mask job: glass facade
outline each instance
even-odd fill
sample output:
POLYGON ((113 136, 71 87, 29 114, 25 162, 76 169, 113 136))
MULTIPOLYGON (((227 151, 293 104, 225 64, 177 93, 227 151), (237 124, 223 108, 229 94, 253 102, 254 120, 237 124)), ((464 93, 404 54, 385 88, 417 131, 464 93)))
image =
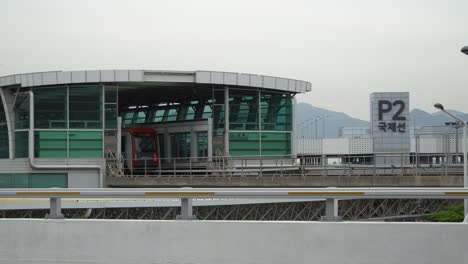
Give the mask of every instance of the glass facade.
POLYGON ((0 158, 5 159, 5 158, 9 158, 9 145, 8 128, 7 124, 6 115, 1 97, 0 100, 0 158))
POLYGON ((233 156, 256 156, 261 155, 265 156, 272 155, 291 155, 292 110, 292 98, 290 94, 261 91, 249 91, 238 89, 229 89, 229 125, 230 129, 229 140, 229 154, 233 156))
POLYGON ((201 132, 197 132, 197 157, 207 157, 208 155, 208 133, 205 131, 201 132))
MULTIPOLYGON (((124 124, 153 123, 159 123, 177 121, 187 121, 213 118, 213 152, 224 152, 226 96, 226 90, 228 91, 229 127, 229 154, 234 156, 251 155, 291 155, 291 135, 293 118, 293 95, 289 93, 274 92, 255 89, 246 89, 221 86, 212 86, 210 94, 205 94, 191 100, 182 100, 178 102, 159 102, 147 110, 150 114, 146 115, 136 108, 130 108, 123 111, 124 124)), ((173 154, 177 153, 171 150, 173 154)))
POLYGON ((68 188, 68 178, 66 173, 0 173, 0 188, 55 188, 53 187, 62 188, 68 188))
POLYGON ((42 131, 35 131, 35 141, 34 139, 35 147, 35 157, 42 158, 67 158, 67 131, 50 131, 44 130, 42 131))
POLYGON ((261 150, 263 156, 274 155, 289 155, 291 152, 291 133, 274 133, 262 132, 261 137, 261 150))
POLYGON ((28 96, 20 95, 16 97, 15 106, 15 129, 28 129, 29 127, 29 115, 30 117, 29 111, 30 107, 29 102, 30 104, 30 97, 28 96))
POLYGON ((291 131, 292 127, 292 100, 289 94, 285 94, 271 93, 262 92, 261 95, 260 108, 261 106, 261 114, 262 130, 287 131, 291 131))
POLYGON ((260 155, 260 141, 259 132, 229 132, 230 155, 235 156, 256 156, 260 155))
POLYGON ((53 129, 60 128, 67 128, 67 113, 68 115, 67 106, 67 87, 61 87, 57 88, 52 88, 34 89, 34 124, 35 128, 53 129))
POLYGON ((102 147, 102 138, 103 134, 99 131, 69 131, 69 158, 99 158, 103 156, 102 147))
POLYGON ((15 158, 27 158, 28 156, 28 150, 29 138, 28 131, 16 131, 15 134, 15 158))
MULTIPOLYGON (((34 125, 34 155, 38 158, 103 158, 103 129, 117 130, 117 87, 96 85, 87 85, 77 86, 43 87, 34 89, 34 112, 35 116, 34 125)), ((28 158, 29 100, 29 96, 18 96, 15 106, 15 158, 28 158)))
POLYGON ((191 155, 191 147, 190 149, 191 144, 191 140, 190 133, 174 133, 170 135, 171 139, 171 156, 174 157, 190 157, 191 155))
POLYGON ((106 103, 105 106, 105 129, 117 129, 117 104, 110 104, 106 103))
POLYGON ((259 108, 258 91, 252 91, 231 89, 229 91, 229 130, 259 130, 259 108))
POLYGON ((69 127, 75 129, 75 128, 92 129, 98 129, 102 128, 102 117, 103 119, 102 110, 103 105, 102 102, 102 86, 86 86, 82 87, 76 86, 78 87, 69 87, 69 116, 70 120, 69 123, 69 127))

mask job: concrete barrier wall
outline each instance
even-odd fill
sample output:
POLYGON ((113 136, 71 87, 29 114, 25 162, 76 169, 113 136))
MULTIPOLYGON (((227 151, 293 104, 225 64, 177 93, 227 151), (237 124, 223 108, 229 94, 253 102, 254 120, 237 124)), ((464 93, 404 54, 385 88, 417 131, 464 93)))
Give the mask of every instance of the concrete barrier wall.
POLYGON ((355 263, 409 263, 413 264, 422 263, 468 263, 468 224, 396 223, 328 223, 306 222, 252 222, 210 221, 166 221, 102 220, 43 220, 5 219, 0 221, 0 263, 173 263, 234 264, 311 263, 332 264, 355 263))

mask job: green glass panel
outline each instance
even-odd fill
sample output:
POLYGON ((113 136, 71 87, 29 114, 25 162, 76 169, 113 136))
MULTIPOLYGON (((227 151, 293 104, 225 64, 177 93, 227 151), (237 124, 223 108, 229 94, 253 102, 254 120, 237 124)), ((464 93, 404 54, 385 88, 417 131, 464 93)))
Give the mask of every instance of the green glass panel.
POLYGON ((35 131, 35 156, 39 158, 67 158, 67 140, 65 131, 35 131))
POLYGON ((229 151, 230 155, 235 156, 257 156, 260 154, 260 150, 259 133, 255 132, 230 132, 229 135, 229 151))
POLYGON ((208 133, 205 131, 201 132, 197 132, 197 157, 204 157, 208 156, 208 133))
POLYGON ((213 118, 213 128, 215 131, 215 136, 220 136, 224 134, 225 126, 225 120, 224 105, 214 105, 213 118))
POLYGON ((75 149, 74 151, 70 150, 69 158, 102 158, 103 156, 103 154, 102 149, 98 149, 90 150, 89 149, 83 150, 79 150, 75 149))
POLYGON ((0 174, 0 188, 50 188, 55 187, 64 188, 68 187, 68 181, 66 173, 31 173, 32 174, 24 173, 7 173, 3 174, 0 174))
POLYGON ((247 91, 243 90, 229 89, 229 122, 231 130, 259 130, 259 112, 258 91, 247 91))
POLYGON ((125 112, 123 115, 123 116, 122 120, 123 124, 131 124, 135 113, 132 111, 128 112, 125 112))
POLYGON ((166 121, 175 121, 177 120, 177 116, 178 112, 177 109, 171 108, 173 109, 169 109, 168 112, 166 119, 166 121))
POLYGON ((195 117, 195 107, 193 106, 188 106, 187 109, 187 111, 184 119, 187 120, 193 120, 195 117))
POLYGON ((165 109, 159 109, 155 111, 153 119, 153 122, 162 122, 164 117, 165 111, 165 109))
POLYGON ((70 87, 69 92, 69 108, 70 128, 82 128, 86 129, 93 128, 102 128, 102 86, 77 86, 75 87, 70 87))
POLYGON ((15 132, 15 157, 18 158, 26 158, 28 157, 28 153, 29 145, 28 147, 29 142, 28 131, 18 131, 20 132, 15 132))
POLYGON ((35 128, 66 128, 67 124, 67 104, 66 106, 67 98, 67 87, 61 87, 59 88, 43 88, 34 90, 35 128))
POLYGON ((0 188, 29 188, 29 174, 19 173, 9 173, 5 174, 0 174, 0 188))
POLYGON ((190 133, 174 133, 172 134, 171 135, 171 151, 172 157, 190 157, 191 155, 191 147, 190 149, 191 144, 191 140, 190 133))
POLYGON ((51 188, 55 187, 60 188, 66 188, 68 185, 67 174, 59 173, 32 173, 34 174, 29 174, 29 188, 51 188))
POLYGON ((262 130, 285 131, 292 131, 292 97, 288 94, 261 92, 261 114, 262 130))
POLYGON ((108 129, 117 129, 117 105, 115 104, 105 104, 105 128, 108 129))
POLYGON ((70 141, 75 140, 102 140, 102 133, 98 131, 70 131, 69 135, 70 141))
POLYGON ((146 112, 142 110, 138 112, 137 111, 137 115, 136 118, 134 122, 137 123, 145 123, 146 119, 146 112))
POLYGON ((205 105, 203 109, 202 119, 212 118, 210 117, 212 117, 212 109, 211 105, 205 105))
POLYGON ((0 188, 11 188, 11 174, 0 174, 0 188))
POLYGON ((261 152, 262 156, 275 155, 291 155, 291 133, 268 133, 262 132, 261 139, 261 146, 262 150, 261 152))
POLYGON ((117 101, 117 87, 115 86, 105 86, 105 103, 116 103, 117 101))
POLYGON ((15 114, 15 128, 18 129, 28 129, 29 127, 29 116, 30 116, 29 112, 30 106, 29 107, 30 97, 28 96, 17 96, 15 104, 15 110, 14 108, 15 114))
POLYGON ((96 131, 69 131, 69 158, 103 158, 102 143, 102 132, 96 131))
POLYGON ((9 188, 28 188, 30 187, 29 182, 29 175, 31 174, 23 173, 12 173, 11 176, 11 186, 13 186, 9 188))

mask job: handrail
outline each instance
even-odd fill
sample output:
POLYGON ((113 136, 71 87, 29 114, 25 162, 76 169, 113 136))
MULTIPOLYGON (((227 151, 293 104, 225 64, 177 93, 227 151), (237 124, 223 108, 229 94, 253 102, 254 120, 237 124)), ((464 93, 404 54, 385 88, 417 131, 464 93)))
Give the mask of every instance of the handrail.
MULTIPOLYGON (((468 199, 468 188, 135 188, 131 189, 123 188, 106 188, 84 189, 76 188, 72 189, 62 188, 36 189, 0 189, 0 198, 50 198, 50 211, 48 218, 55 219, 64 217, 61 211, 61 198, 177 198, 181 200, 181 214, 177 216, 177 219, 189 220, 196 219, 192 212, 192 198, 253 198, 268 199, 272 198, 295 199, 313 198, 324 199, 326 203, 326 210, 325 215, 321 220, 328 221, 339 221, 338 210, 338 199, 468 199)), ((466 217, 464 222, 468 221, 468 217, 466 217)))
POLYGON ((0 189, 0 198, 107 198, 196 198, 289 198, 293 199, 300 198, 363 199, 468 199, 468 188, 131 188, 39 188, 37 189, 0 189))

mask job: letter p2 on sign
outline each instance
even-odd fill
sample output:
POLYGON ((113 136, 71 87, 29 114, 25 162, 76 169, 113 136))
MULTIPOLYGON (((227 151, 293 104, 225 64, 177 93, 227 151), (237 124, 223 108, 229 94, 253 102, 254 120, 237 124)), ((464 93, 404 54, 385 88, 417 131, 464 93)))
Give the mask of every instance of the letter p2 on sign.
POLYGON ((383 121, 383 115, 392 111, 393 107, 398 107, 398 109, 394 114, 392 117, 392 120, 399 121, 405 121, 407 117, 401 115, 405 109, 406 106, 404 101, 400 100, 397 100, 392 103, 391 101, 387 100, 379 100, 378 103, 378 109, 379 121, 383 121))

